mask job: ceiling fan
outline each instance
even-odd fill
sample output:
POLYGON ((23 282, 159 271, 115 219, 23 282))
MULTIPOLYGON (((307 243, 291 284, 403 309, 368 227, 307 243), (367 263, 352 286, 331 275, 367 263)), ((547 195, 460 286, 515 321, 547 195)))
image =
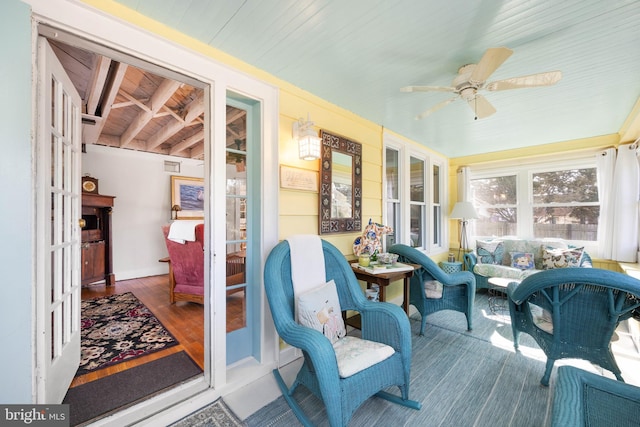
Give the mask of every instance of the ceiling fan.
POLYGON ((480 90, 495 91, 522 88, 546 86, 553 85, 563 77, 561 71, 553 71, 494 81, 486 84, 486 81, 496 69, 501 66, 514 52, 506 47, 488 48, 477 64, 467 64, 459 68, 458 74, 454 79, 450 87, 442 86, 407 86, 399 89, 403 92, 427 92, 434 91, 455 93, 455 96, 432 107, 418 115, 415 119, 422 119, 459 98, 467 102, 474 112, 476 120, 488 117, 497 111, 484 96, 478 93, 480 90))

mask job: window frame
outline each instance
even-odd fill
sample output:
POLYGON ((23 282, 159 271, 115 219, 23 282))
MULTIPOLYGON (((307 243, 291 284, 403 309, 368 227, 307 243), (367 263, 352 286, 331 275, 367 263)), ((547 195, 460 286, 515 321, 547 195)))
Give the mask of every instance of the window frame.
POLYGON ((422 217, 422 245, 415 248, 429 255, 448 252, 448 227, 446 227, 446 213, 444 207, 448 205, 448 162, 446 158, 435 154, 414 144, 385 133, 383 151, 383 224, 393 225, 388 215, 388 207, 391 202, 397 206, 399 226, 394 230, 395 242, 411 245, 411 206, 419 205, 423 206, 422 217), (412 157, 423 162, 424 166, 424 202, 412 202, 410 193, 411 163, 412 157), (392 150, 398 152, 398 199, 388 198, 387 164, 387 150, 392 150), (439 167, 439 202, 434 201, 434 166, 439 167), (436 239, 436 223, 439 227, 440 232, 436 239), (436 212, 439 212, 439 217, 435 219, 436 212))
MULTIPOLYGON (((498 177, 516 175, 517 238, 534 239, 533 210, 541 205, 533 201, 533 174, 575 169, 584 169, 597 168, 596 160, 593 155, 589 155, 556 161, 552 161, 548 159, 526 162, 517 166, 498 166, 484 165, 480 167, 470 167, 469 180, 493 178, 498 177)), ((590 253, 597 253, 598 240, 591 241, 587 240, 570 240, 570 244, 578 246, 584 246, 586 251, 590 253)), ((484 236, 477 236, 474 221, 472 221, 471 234, 471 239, 484 236)), ((586 203, 591 206, 599 206, 602 210, 602 205, 600 201, 596 203, 586 203)), ((567 206, 570 204, 562 204, 561 206, 567 206)))

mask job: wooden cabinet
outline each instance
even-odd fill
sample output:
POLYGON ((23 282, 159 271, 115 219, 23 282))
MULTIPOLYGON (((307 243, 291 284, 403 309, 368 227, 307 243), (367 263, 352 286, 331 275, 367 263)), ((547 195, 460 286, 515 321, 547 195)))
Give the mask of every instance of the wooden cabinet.
POLYGON ((107 287, 115 284, 115 276, 113 272, 112 250, 111 215, 115 196, 82 193, 82 218, 85 224, 82 229, 81 260, 82 264, 81 283, 85 285, 104 280, 107 287))

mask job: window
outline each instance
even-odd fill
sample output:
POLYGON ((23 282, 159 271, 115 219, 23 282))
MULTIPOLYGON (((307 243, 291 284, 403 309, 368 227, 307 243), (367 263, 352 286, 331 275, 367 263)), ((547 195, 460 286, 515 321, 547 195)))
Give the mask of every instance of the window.
POLYGON ((533 173, 532 178, 533 210, 533 234, 535 238, 558 237, 568 240, 589 241, 597 241, 597 231, 600 208, 598 201, 597 179, 596 168, 585 168, 533 173))
POLYGON ((475 222, 475 234, 482 236, 505 236, 517 234, 517 179, 516 175, 506 175, 493 177, 474 179, 471 180, 471 199, 478 213, 479 217, 475 222))
POLYGON ((395 233, 385 236, 386 247, 395 243, 403 243, 429 252, 444 251, 443 244, 445 237, 443 228, 442 207, 446 205, 444 182, 447 171, 447 165, 444 158, 436 157, 407 144, 385 135, 384 182, 384 215, 383 222, 393 227, 395 233))
POLYGON ((386 248, 396 243, 396 235, 400 229, 400 219, 399 215, 400 209, 399 186, 399 151, 388 147, 385 152, 385 181, 386 185, 385 220, 385 224, 391 226, 395 232, 383 236, 386 242, 386 248))
POLYGON ((424 237, 426 233, 425 226, 425 172, 425 161, 412 156, 410 158, 410 198, 409 202, 410 208, 410 246, 415 247, 424 247, 424 237))
POLYGON ((548 165, 532 164, 517 169, 472 171, 470 182, 471 196, 480 218, 473 222, 475 236, 517 236, 525 238, 560 238, 575 242, 595 243, 597 239, 597 231, 600 208, 598 196, 595 160, 589 159, 581 159, 548 165))

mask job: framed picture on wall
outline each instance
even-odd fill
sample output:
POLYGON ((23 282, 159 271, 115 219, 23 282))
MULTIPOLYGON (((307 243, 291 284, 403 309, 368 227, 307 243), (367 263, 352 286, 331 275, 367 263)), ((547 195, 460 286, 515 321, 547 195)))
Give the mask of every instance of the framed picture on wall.
POLYGON ((203 178, 199 178, 180 176, 171 176, 171 201, 172 211, 176 211, 175 219, 204 219, 204 182, 203 178))

